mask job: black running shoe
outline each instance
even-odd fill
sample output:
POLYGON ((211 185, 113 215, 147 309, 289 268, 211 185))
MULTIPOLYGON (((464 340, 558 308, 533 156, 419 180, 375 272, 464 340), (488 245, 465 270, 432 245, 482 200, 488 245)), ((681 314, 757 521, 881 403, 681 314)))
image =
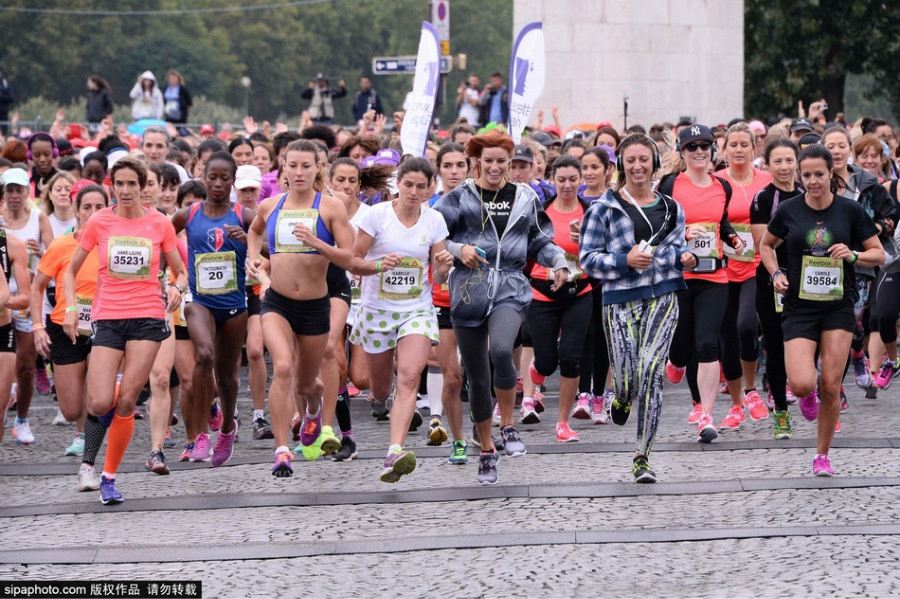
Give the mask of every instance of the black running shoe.
POLYGON ((414 432, 422 425, 424 421, 422 416, 418 409, 416 409, 413 414, 413 416, 408 429, 409 432, 414 432))
POLYGON ((389 420, 389 411, 386 401, 379 401, 371 400, 371 413, 374 419, 380 422, 389 420))
POLYGON ((270 425, 264 418, 260 417, 255 420, 253 424, 253 436, 255 440, 268 439, 272 439, 274 438, 272 430, 270 425))
POLYGON ((634 479, 636 483, 655 483, 657 480, 655 472, 650 467, 649 462, 646 456, 641 455, 634 458, 632 469, 634 479))
POLYGON ((610 415, 613 422, 618 425, 622 425, 626 424, 630 416, 631 402, 622 400, 616 396, 613 396, 610 402, 610 415))
POLYGON ((332 460, 337 462, 350 461, 357 457, 357 446, 354 440, 350 437, 345 436, 341 440, 341 446, 339 450, 332 455, 332 460))

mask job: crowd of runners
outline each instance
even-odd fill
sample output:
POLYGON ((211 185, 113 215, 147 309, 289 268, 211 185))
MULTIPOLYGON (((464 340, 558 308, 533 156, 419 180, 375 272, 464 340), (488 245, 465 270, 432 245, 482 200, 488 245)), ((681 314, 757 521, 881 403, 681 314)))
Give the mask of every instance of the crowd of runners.
POLYGON ((686 377, 693 405, 666 405, 685 414, 685 435, 710 444, 725 430, 768 419, 767 435, 786 440, 794 434, 789 404, 818 425, 813 475, 830 477, 829 447, 848 403, 842 382, 848 371, 870 399, 887 389, 900 370, 896 344, 900 291, 894 236, 899 213, 897 135, 885 121, 866 119, 854 124, 799 118, 765 125, 756 119, 712 126, 691 121, 618 131, 608 123, 564 130, 558 123, 530 129, 519 146, 494 122, 477 131, 464 120, 433 135, 423 157, 401 156, 398 130, 370 109, 352 129, 308 121, 300 130, 266 131, 250 119, 228 139, 183 128, 146 128, 140 138, 56 122, 52 131, 5 139, 0 160, 3 230, 0 240, 0 407, 16 444, 31 445, 40 431, 28 414, 34 392, 53 392, 59 408, 53 424, 74 423, 78 433, 63 453, 81 458, 76 489, 99 492, 104 505, 123 501, 115 476, 140 418, 149 424, 146 470, 168 475, 170 459, 221 466, 231 460, 238 434, 273 440, 273 476, 290 478, 299 459, 349 461, 358 455, 349 402, 368 400, 374 420, 389 421, 389 442, 379 479, 392 484, 417 468, 407 435, 423 426, 430 446, 446 445, 450 464, 466 465, 471 447, 478 445, 477 482, 496 484, 500 456, 519 457, 528 451, 519 427, 551 420, 558 443, 579 441, 574 421, 625 424, 636 411, 637 435, 632 471, 636 483, 655 482, 650 456, 663 405, 664 377, 676 384, 686 377), (558 372, 559 410, 544 412, 545 379, 558 372), (238 414, 237 398, 245 366, 253 413, 238 414), (187 437, 175 440, 171 428, 180 421, 187 437), (105 441, 105 462, 95 463, 105 441))

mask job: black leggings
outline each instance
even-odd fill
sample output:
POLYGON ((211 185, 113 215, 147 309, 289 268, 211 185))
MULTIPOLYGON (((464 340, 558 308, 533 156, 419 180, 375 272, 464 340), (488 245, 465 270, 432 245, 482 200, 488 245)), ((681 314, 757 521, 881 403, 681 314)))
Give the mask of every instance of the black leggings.
POLYGON ((757 284, 756 307, 762 329, 764 346, 766 353, 766 372, 776 411, 787 411, 786 394, 786 374, 784 358, 784 343, 781 325, 781 315, 775 311, 774 291, 768 273, 759 268, 756 277, 757 284))
POLYGON ((600 395, 605 391, 606 382, 610 364, 608 349, 603 321, 602 286, 599 281, 592 281, 593 287, 592 295, 593 299, 592 314, 588 332, 585 340, 581 363, 581 376, 579 386, 579 392, 600 395))
POLYGON ((726 380, 740 379, 743 374, 741 361, 754 362, 759 358, 758 336, 759 330, 756 305, 757 299, 757 284, 755 276, 743 282, 728 282, 728 302, 720 335, 720 355, 726 380))
POLYGON ((593 298, 589 292, 574 299, 550 302, 533 300, 529 306, 528 319, 534 353, 535 368, 541 375, 548 376, 554 373, 558 364, 561 376, 569 378, 579 377, 581 356, 591 317, 593 298))
MULTIPOLYGON (((888 343, 897 341, 897 323, 900 312, 900 273, 894 272, 886 274, 881 274, 874 296, 873 309, 873 319, 883 342, 888 343)), ((879 359, 877 356, 869 359, 879 359)))
POLYGON ((491 390, 491 364, 493 364, 493 384, 497 389, 515 389, 517 374, 512 355, 513 348, 522 320, 522 314, 512 307, 501 306, 488 316, 486 320, 476 327, 463 327, 454 325, 458 345, 468 382, 468 396, 474 422, 482 422, 491 418, 493 409, 491 390))
POLYGON ((679 317, 670 352, 670 360, 676 366, 685 367, 693 354, 699 364, 718 361, 718 340, 724 317, 728 299, 728 285, 701 280, 692 279, 687 281, 687 290, 678 291, 679 317))

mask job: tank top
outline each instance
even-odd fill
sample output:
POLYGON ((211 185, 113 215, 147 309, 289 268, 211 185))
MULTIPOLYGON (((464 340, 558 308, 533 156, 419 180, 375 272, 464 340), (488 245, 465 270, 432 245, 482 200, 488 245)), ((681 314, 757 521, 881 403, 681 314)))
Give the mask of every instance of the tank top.
POLYGON ((54 238, 60 237, 76 227, 77 219, 74 217, 68 220, 62 220, 57 217, 55 213, 53 213, 48 215, 48 219, 50 223, 54 238))
POLYGON ((322 194, 317 192, 312 207, 304 209, 284 209, 283 206, 288 194, 284 193, 281 197, 266 222, 269 250, 270 255, 278 253, 311 253, 318 254, 318 251, 299 242, 294 235, 293 231, 296 224, 305 224, 309 229, 314 230, 317 238, 330 245, 336 245, 332 234, 325 224, 320 215, 319 210, 322 194))
POLYGON ((202 201, 192 205, 185 223, 188 255, 187 266, 190 289, 193 301, 211 309, 223 309, 227 310, 242 309, 246 307, 245 268, 247 245, 229 237, 225 225, 244 227, 243 206, 238 204, 219 218, 212 218, 206 215, 203 209, 206 202, 202 201))

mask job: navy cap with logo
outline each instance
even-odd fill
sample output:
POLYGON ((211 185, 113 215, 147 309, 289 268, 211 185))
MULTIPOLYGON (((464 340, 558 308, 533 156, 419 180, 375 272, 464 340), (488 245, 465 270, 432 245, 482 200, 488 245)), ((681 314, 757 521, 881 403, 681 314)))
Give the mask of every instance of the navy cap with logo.
POLYGON ((679 132, 678 139, 678 147, 683 148, 689 143, 697 141, 707 141, 711 143, 715 143, 715 138, 709 127, 701 124, 693 124, 684 128, 679 132))
POLYGON ((800 118, 792 120, 790 128, 790 133, 809 132, 813 132, 814 129, 808 120, 803 118, 800 118))
POLYGON ((513 161, 521 161, 529 163, 533 163, 533 150, 527 145, 522 144, 515 146, 514 152, 512 158, 513 161))

